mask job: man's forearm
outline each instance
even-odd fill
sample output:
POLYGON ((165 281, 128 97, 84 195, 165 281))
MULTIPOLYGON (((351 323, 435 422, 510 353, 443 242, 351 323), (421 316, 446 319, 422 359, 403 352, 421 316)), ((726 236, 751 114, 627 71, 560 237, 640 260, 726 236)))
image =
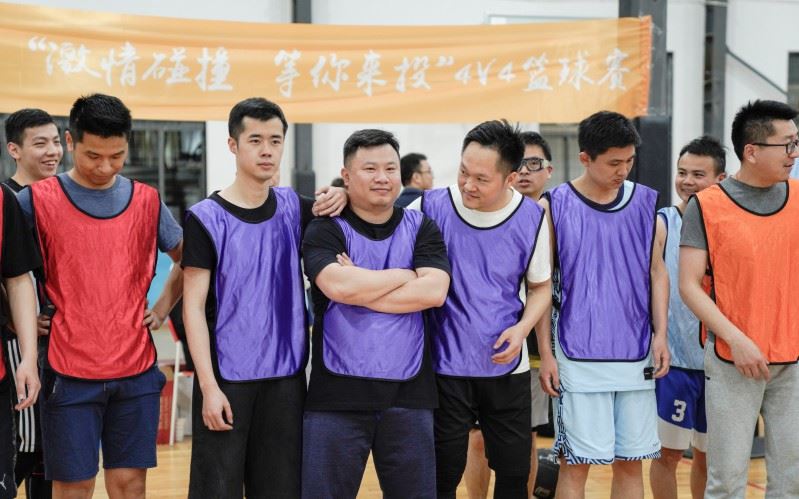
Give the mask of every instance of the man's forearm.
POLYGON ((444 271, 436 271, 419 277, 365 305, 369 309, 379 312, 396 314, 416 312, 443 305, 446 299, 450 281, 449 277, 444 271))
POLYGON ((152 309, 158 316, 163 321, 181 297, 183 292, 183 273, 179 264, 175 264, 170 271, 163 290, 152 309))
POLYGON ((401 269, 371 270, 348 265, 330 264, 318 275, 316 281, 321 291, 329 298, 334 301, 350 305, 365 306, 369 303, 399 288, 417 277, 413 270, 401 269))
POLYGON ((198 378, 199 383, 201 388, 218 383, 215 378, 211 359, 210 346, 210 336, 207 321, 205 316, 204 303, 194 303, 184 300, 184 305, 183 316, 188 345, 198 378))
POLYGON ((688 307, 705 326, 717 336, 728 342, 732 341, 738 336, 743 334, 738 328, 723 315, 714 301, 707 294, 699 282, 687 282, 681 281, 680 286, 680 293, 683 300, 688 307))
POLYGON ((191 354, 199 384, 202 390, 205 386, 212 386, 217 384, 212 364, 210 346, 210 337, 207 319, 205 313, 207 295, 210 288, 211 270, 192 267, 187 267, 185 271, 185 287, 183 305, 183 317, 189 349, 191 354))
POLYGON ((174 263, 167 278, 164 289, 154 305, 150 308, 158 317, 162 323, 183 294, 183 271, 181 267, 182 251, 184 243, 182 239, 168 254, 174 263))
POLYGON ((32 279, 28 273, 16 277, 5 279, 4 283, 8 294, 9 306, 20 348, 22 361, 37 363, 37 338, 36 299, 32 279))
POLYGON ((668 309, 669 293, 670 287, 668 274, 664 266, 661 264, 654 271, 652 277, 652 320, 655 334, 667 334, 668 320, 668 309))
POLYGON ((554 355, 552 344, 551 319, 552 307, 550 302, 550 304, 535 325, 536 340, 538 348, 539 354, 542 358, 548 355, 550 356, 554 355))
POLYGON ((525 328, 529 333, 551 307, 551 279, 540 283, 528 284, 528 290, 526 302, 522 316, 518 323, 519 326, 525 328))

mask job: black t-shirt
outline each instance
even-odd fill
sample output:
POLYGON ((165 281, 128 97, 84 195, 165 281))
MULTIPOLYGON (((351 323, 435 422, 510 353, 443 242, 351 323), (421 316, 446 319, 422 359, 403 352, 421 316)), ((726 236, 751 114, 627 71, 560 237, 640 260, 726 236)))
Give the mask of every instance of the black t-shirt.
MULTIPOLYGON (((189 211, 184 224, 183 233, 184 244, 181 264, 183 268, 193 267, 211 270, 211 283, 214 283, 217 260, 216 250, 213 241, 200 221, 189 211)), ((243 208, 231 203, 220 196, 217 190, 208 197, 227 211, 238 218, 250 223, 259 223, 267 221, 273 217, 277 209, 277 196, 270 194, 261 206, 251 209, 243 208)), ((210 285, 206 302, 206 318, 209 330, 214 331, 216 316, 216 301, 214 285, 210 285)), ((312 209, 315 199, 299 196, 301 217, 301 227, 303 231, 313 217, 312 209)))
MULTIPOLYGON (((2 249, 0 253, 0 270, 3 278, 13 278, 41 268, 42 262, 32 233, 29 229, 15 195, 14 188, 19 189, 23 187, 9 179, 3 182, 3 222, 2 249)), ((6 307, 0 307, 0 324, 6 324, 8 320, 6 307)))
POLYGON ((15 194, 20 192, 25 186, 21 185, 12 178, 9 178, 2 182, 2 183, 9 187, 15 194))
MULTIPOLYGON (((400 382, 366 380, 332 374, 323 364, 321 351, 324 315, 330 301, 315 284, 316 277, 328 265, 336 262, 336 255, 347 251, 345 236, 337 223, 330 218, 316 218, 307 228, 302 247, 305 272, 311 282, 315 316, 313 328, 312 372, 306 402, 306 410, 381 410, 393 407, 424 409, 435 408, 437 404, 436 381, 430 354, 429 335, 426 339, 422 365, 419 374, 411 380, 400 382)), ((417 234, 413 257, 415 268, 429 267, 451 272, 443 238, 435 222, 425 216, 417 234)), ((390 236, 402 220, 404 209, 395 208, 391 218, 385 224, 370 224, 359 217, 346 207, 341 216, 359 233, 371 239, 380 240, 390 236)))
MULTIPOLYGON (((212 270, 216 269, 216 253, 212 240, 196 217, 189 212, 184 223, 184 245, 182 259, 182 267, 194 267, 212 270)), ((277 207, 277 197, 270 194, 262 205, 256 208, 250 209, 240 207, 222 198, 217 191, 208 197, 221 205, 224 209, 238 218, 250 223, 260 223, 271 219, 275 214, 277 207)), ((314 216, 312 213, 313 199, 300 196, 301 226, 303 231, 314 216)))

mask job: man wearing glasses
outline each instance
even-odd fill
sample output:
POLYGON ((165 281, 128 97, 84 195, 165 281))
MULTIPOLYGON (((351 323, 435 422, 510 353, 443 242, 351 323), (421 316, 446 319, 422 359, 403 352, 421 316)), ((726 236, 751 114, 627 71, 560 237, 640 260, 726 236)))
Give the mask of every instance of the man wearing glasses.
MULTIPOLYGON (((551 151, 547 142, 539 133, 530 131, 521 133, 520 136, 524 144, 524 157, 518 170, 513 186, 516 191, 535 202, 541 197, 553 170, 551 163, 551 151)), ((538 380, 538 369, 540 361, 536 339, 535 329, 527 337, 526 342, 529 356, 531 379, 531 433, 532 437, 530 471, 527 484, 528 498, 532 494, 538 467, 538 460, 536 450, 536 427, 547 424, 549 420, 549 398, 542 388, 538 380)), ((470 432, 468 457, 464 479, 470 499, 487 498, 490 473, 484 449, 484 441, 482 433, 478 427, 470 432)))
POLYGON ((400 207, 406 207, 421 196, 424 191, 433 188, 433 173, 430 165, 425 155, 418 153, 410 153, 403 156, 400 163, 401 169, 401 178, 403 189, 395 204, 400 207))
POLYGON ((744 497, 752 439, 759 413, 763 415, 766 427, 767 497, 795 497, 799 494, 799 414, 799 367, 799 315, 792 297, 799 286, 799 223, 799 181, 788 178, 799 153, 799 141, 794 120, 799 113, 784 103, 758 100, 747 104, 737 113, 732 126, 732 143, 742 166, 735 175, 696 194, 689 202, 683 218, 680 259, 680 289, 683 300, 708 330, 704 361, 706 380, 706 409, 708 425, 708 475, 705 498, 744 497))

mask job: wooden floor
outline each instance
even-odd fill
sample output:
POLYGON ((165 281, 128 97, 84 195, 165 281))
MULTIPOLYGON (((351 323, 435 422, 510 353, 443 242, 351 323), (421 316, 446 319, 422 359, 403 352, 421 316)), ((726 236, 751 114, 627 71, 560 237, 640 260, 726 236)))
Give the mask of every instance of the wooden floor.
MULTIPOLYGON (((147 498, 185 498, 187 494, 190 453, 190 440, 171 446, 158 446, 158 467, 148 473, 147 498)), ((588 480, 586 498, 607 499, 610 493, 610 468, 606 466, 597 466, 592 468, 588 480)), ((750 480, 746 498, 763 498, 765 485, 765 467, 763 459, 756 459, 751 461, 750 480)), ((382 497, 373 466, 370 459, 357 499, 378 499, 382 497)), ((691 498, 688 486, 690 461, 684 460, 678 469, 678 482, 680 489, 680 498, 691 498)), ((94 498, 107 498, 100 473, 94 498)), ((648 484, 648 461, 644 466, 647 499, 652 496, 648 484)), ((467 498, 466 487, 461 483, 458 490, 458 498, 467 498)), ((551 439, 541 438, 541 445, 547 446, 551 445, 551 439)))

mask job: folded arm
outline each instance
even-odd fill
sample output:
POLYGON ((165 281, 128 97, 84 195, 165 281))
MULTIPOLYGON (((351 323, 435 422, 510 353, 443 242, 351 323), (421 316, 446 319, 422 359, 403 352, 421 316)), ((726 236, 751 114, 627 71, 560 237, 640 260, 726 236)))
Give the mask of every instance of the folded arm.
POLYGON ((443 305, 446 299, 450 282, 450 277, 448 273, 440 269, 427 267, 416 269, 417 277, 388 293, 364 305, 365 307, 378 312, 397 314, 416 312, 443 305))
POLYGON ((406 269, 371 270, 337 262, 329 264, 317 275, 315 282, 324 295, 336 302, 351 305, 364 306, 393 291, 417 277, 414 271, 406 269))

